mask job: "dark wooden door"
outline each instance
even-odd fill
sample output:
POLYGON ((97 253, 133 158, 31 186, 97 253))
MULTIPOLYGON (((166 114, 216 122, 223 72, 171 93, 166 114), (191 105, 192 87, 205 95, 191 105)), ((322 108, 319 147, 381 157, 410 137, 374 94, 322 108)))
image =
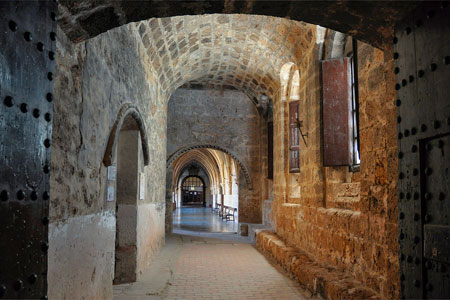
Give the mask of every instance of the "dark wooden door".
POLYGON ((424 3, 410 17, 396 27, 394 42, 394 58, 396 62, 395 70, 397 81, 395 87, 397 91, 399 154, 399 224, 401 297, 409 299, 450 299, 450 14, 448 2, 424 3))
POLYGON ((0 186, 0 299, 45 299, 47 292, 47 270, 49 190, 50 156, 52 129, 54 64, 56 44, 56 1, 0 1, 0 186))
POLYGON ((423 221, 424 255, 425 295, 427 299, 450 299, 450 207, 449 203, 450 187, 450 134, 443 136, 438 136, 421 142, 421 158, 422 162, 421 173, 423 180, 422 184, 424 193, 423 212, 423 221))
POLYGON ((182 203, 185 205, 204 205, 204 193, 200 191, 188 191, 184 190, 183 192, 183 196, 182 203))

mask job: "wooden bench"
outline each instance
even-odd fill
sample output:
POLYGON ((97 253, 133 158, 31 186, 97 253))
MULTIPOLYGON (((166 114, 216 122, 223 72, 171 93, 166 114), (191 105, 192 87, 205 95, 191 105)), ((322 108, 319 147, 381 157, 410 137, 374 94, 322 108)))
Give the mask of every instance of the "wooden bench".
POLYGON ((215 207, 212 208, 212 211, 215 213, 219 213, 220 209, 221 209, 221 205, 220 203, 216 203, 215 207))
POLYGON ((228 206, 224 206, 223 214, 222 216, 222 220, 231 221, 235 221, 235 213, 237 213, 237 208, 230 207, 228 206))
POLYGON ((216 204, 216 208, 215 212, 220 216, 222 215, 222 205, 219 203, 216 204))

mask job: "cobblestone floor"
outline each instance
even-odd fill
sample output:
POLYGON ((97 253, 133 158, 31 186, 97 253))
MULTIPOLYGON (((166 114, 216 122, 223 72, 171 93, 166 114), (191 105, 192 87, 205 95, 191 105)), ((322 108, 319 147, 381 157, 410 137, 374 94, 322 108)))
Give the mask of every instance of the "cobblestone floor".
POLYGON ((155 299, 178 299, 182 300, 213 299, 275 299, 284 300, 311 299, 309 294, 298 287, 297 283, 286 276, 276 268, 250 244, 234 233, 191 233, 187 232, 182 235, 174 234, 166 239, 166 244, 161 251, 155 258, 149 269, 143 274, 138 282, 114 286, 114 299, 126 300, 155 299))

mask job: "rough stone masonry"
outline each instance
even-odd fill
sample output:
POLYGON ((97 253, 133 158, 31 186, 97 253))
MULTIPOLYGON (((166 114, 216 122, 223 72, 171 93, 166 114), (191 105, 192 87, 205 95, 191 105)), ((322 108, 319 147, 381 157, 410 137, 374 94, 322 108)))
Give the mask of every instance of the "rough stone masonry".
MULTIPOLYGON (((361 43, 359 53, 361 170, 353 173, 344 167, 322 167, 322 152, 320 60, 326 59, 333 41, 332 32, 311 24, 272 17, 235 14, 154 18, 118 27, 74 45, 59 29, 55 98, 51 185, 49 275, 49 296, 56 298, 110 298, 112 294, 116 226, 115 203, 106 201, 108 185, 107 168, 103 163, 106 145, 114 124, 121 121, 120 111, 132 107, 148 138, 149 164, 137 168, 146 178, 144 199, 136 199, 136 277, 147 266, 164 242, 166 206, 166 160, 185 143, 215 144, 229 150, 247 166, 254 190, 243 199, 242 217, 251 222, 260 222, 262 201, 273 197, 271 216, 276 234, 274 238, 299 251, 322 268, 332 268, 338 274, 343 274, 375 295, 394 298, 398 296, 396 176, 397 168, 393 75, 387 70, 392 68, 391 49, 383 51, 361 43), (295 99, 301 100, 300 109, 308 136, 308 145, 301 148, 301 173, 289 173, 287 166, 289 141, 288 104, 295 99), (267 120, 254 105, 263 96, 268 97, 273 107, 274 137, 274 179, 268 179, 267 120), (226 87, 223 95, 207 95, 208 90, 177 89, 188 83, 192 85, 202 84, 211 89, 226 87), (194 111, 209 108, 201 119, 181 129, 177 122, 194 118, 194 111), (281 69, 290 69, 287 83, 281 80, 281 69), (291 78, 298 71, 298 84, 292 89, 291 78), (182 118, 171 119, 178 109, 185 112, 182 118), (225 123, 218 122, 218 116, 222 116, 225 123), (68 275, 66 269, 77 270, 68 275)), ((277 247, 266 247, 258 242, 263 251, 278 258, 277 247)), ((289 260, 281 259, 280 264, 290 264, 289 260)))

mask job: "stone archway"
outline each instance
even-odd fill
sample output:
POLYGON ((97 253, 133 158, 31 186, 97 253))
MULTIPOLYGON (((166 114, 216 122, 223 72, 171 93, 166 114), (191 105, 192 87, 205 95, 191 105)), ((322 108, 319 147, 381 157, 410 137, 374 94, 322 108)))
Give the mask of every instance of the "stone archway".
POLYGON ((117 116, 116 120, 111 128, 110 133, 104 154, 103 163, 106 167, 111 166, 113 159, 114 154, 119 137, 118 133, 122 128, 126 119, 131 120, 130 118, 134 119, 135 124, 129 124, 125 126, 135 126, 135 129, 139 131, 143 153, 144 160, 144 164, 146 167, 149 163, 149 151, 147 134, 145 124, 138 108, 132 104, 126 103, 120 109, 117 116))
POLYGON ((192 163, 196 163, 203 167, 210 184, 210 192, 209 207, 213 208, 217 208, 217 204, 228 207, 232 207, 236 209, 237 215, 241 212, 247 217, 255 207, 251 204, 252 196, 255 190, 250 188, 252 183, 248 170, 243 162, 239 161, 232 152, 219 146, 208 144, 198 144, 180 148, 168 158, 166 167, 167 171, 166 176, 166 232, 172 232, 172 207, 174 199, 174 189, 177 185, 184 170, 192 163))
POLYGON ((115 214, 116 226, 114 260, 114 276, 113 283, 118 284, 136 281, 138 276, 138 247, 137 243, 138 229, 138 219, 139 179, 139 174, 143 167, 149 163, 149 157, 147 137, 144 122, 138 109, 130 104, 126 104, 121 107, 114 123, 109 136, 103 161, 104 165, 108 167, 115 165, 117 172, 115 184, 115 214))
MULTIPOLYGON (((245 178, 246 183, 249 190, 252 190, 253 186, 251 176, 249 171, 247 167, 238 156, 231 151, 222 147, 216 145, 210 144, 194 144, 189 146, 183 147, 179 149, 168 157, 166 165, 166 169, 169 169, 172 165, 174 161, 182 155, 192 150, 197 149, 206 149, 206 148, 219 150, 231 156, 238 164, 245 178)), ((172 172, 167 172, 170 173, 172 172)))

